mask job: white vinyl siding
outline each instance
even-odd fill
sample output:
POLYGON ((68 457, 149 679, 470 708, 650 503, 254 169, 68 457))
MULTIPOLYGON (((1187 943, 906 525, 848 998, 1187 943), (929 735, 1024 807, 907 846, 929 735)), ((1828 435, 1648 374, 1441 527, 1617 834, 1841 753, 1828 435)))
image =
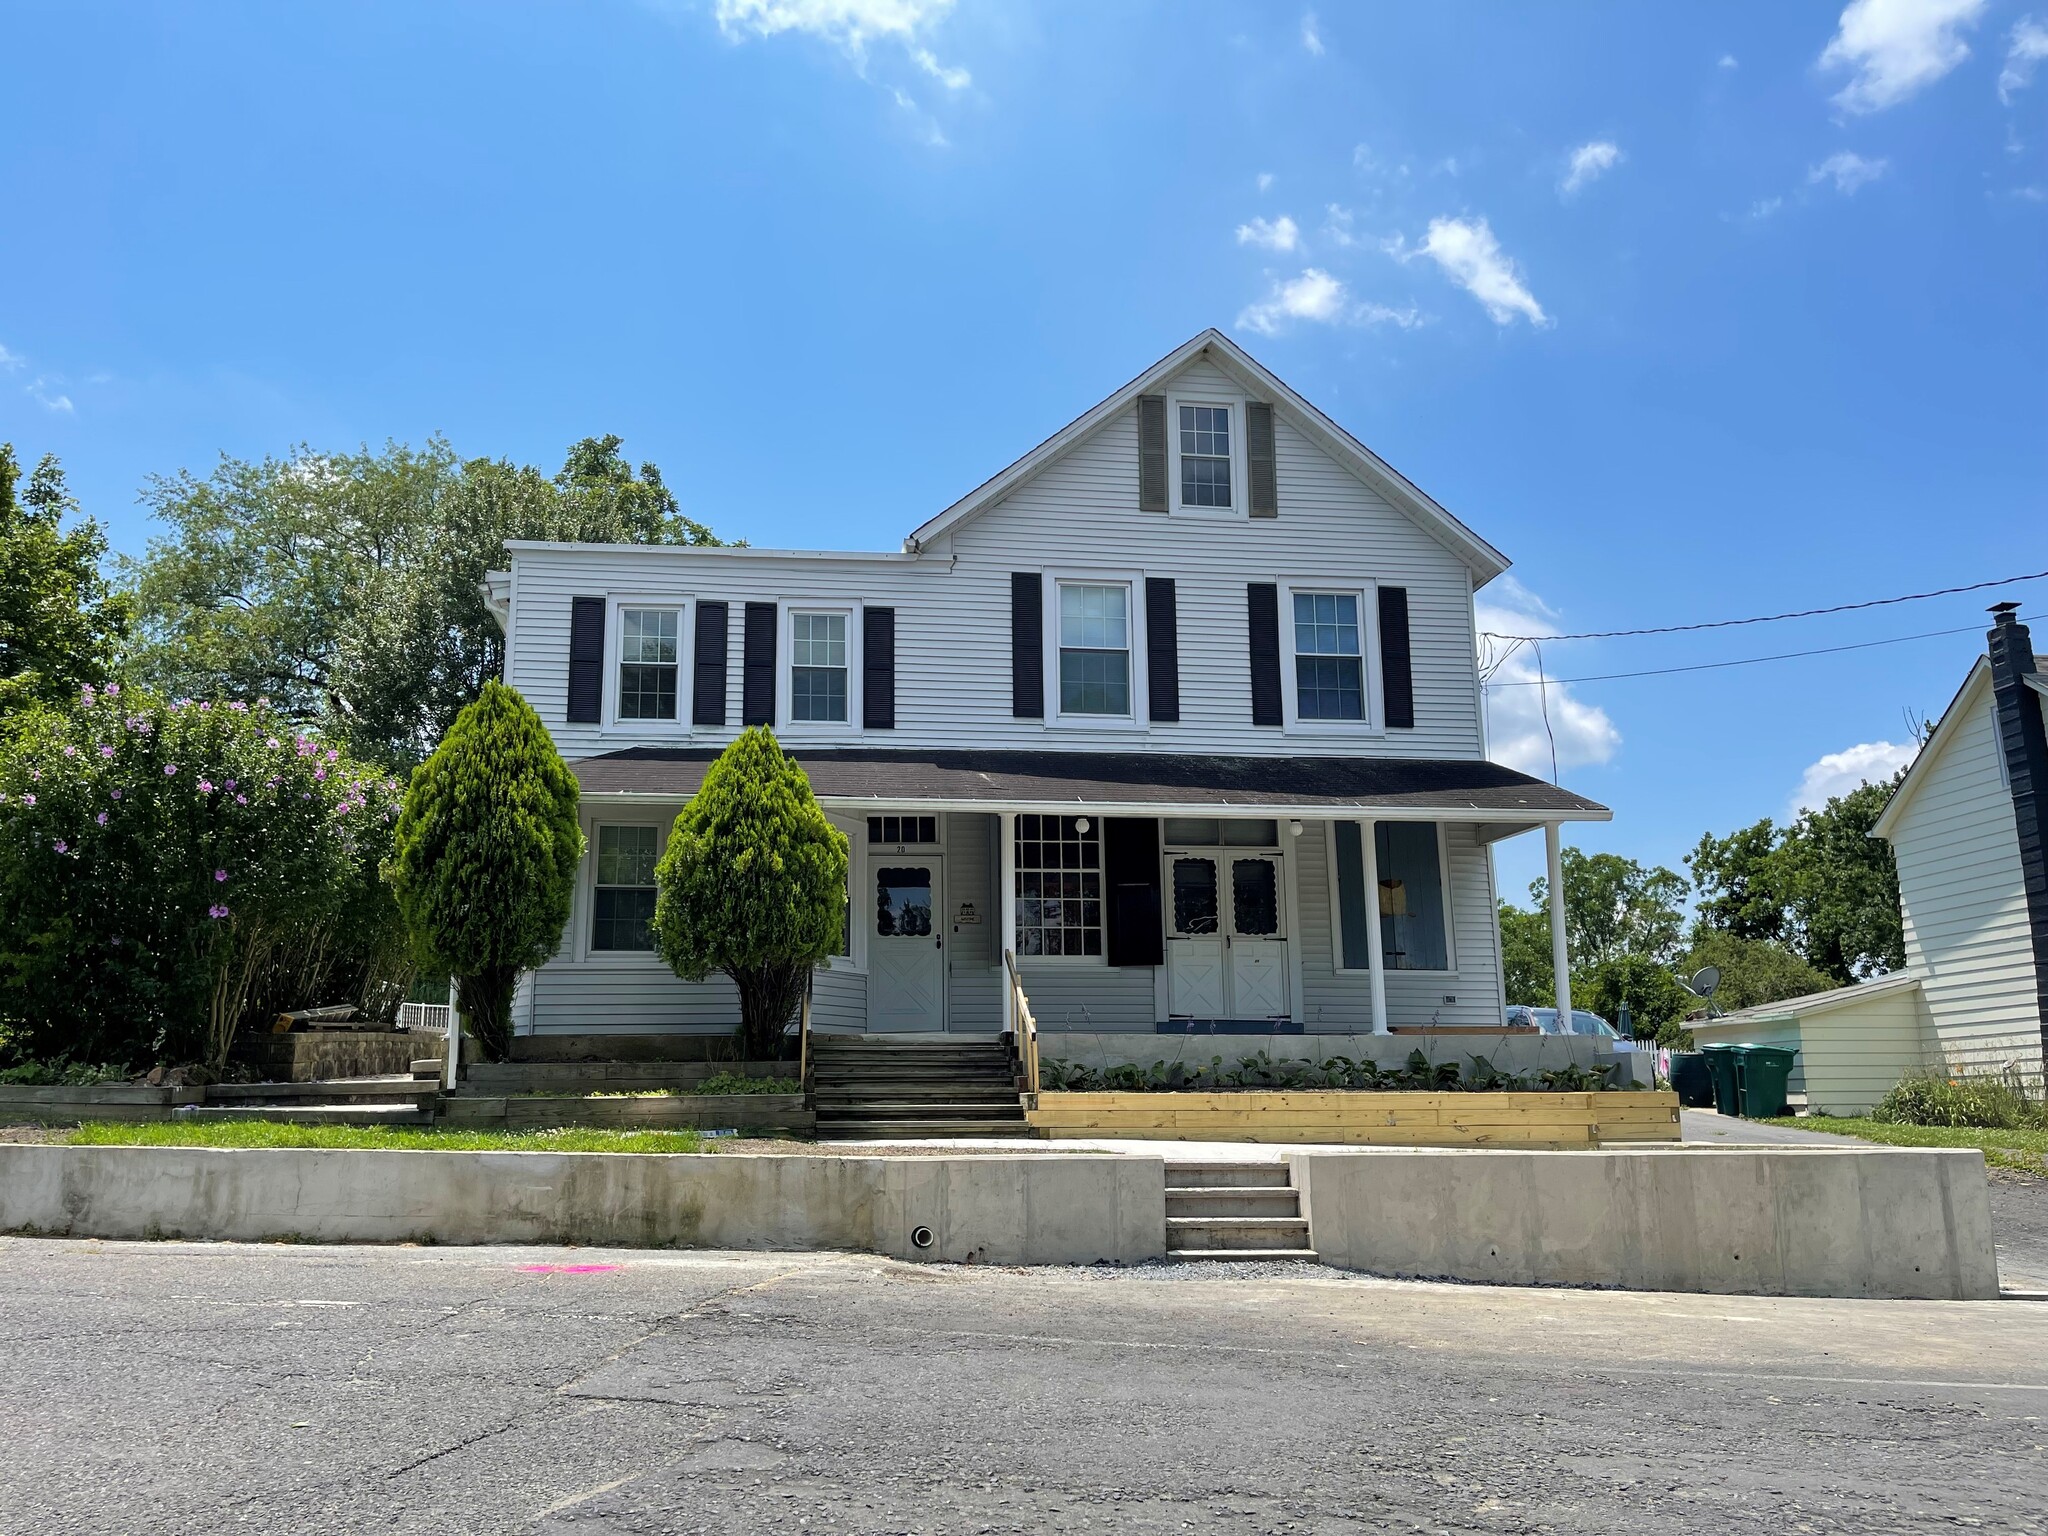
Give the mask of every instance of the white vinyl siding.
POLYGON ((1941 1050, 1952 1071, 1999 1071, 2013 1061, 2029 1074, 2040 1073, 2041 1049, 2032 955, 2012 801, 2003 777, 1989 685, 1981 679, 1970 685, 1977 697, 1958 701, 1957 731, 1941 746, 1939 758, 1920 766, 1912 797, 1905 805, 1891 839, 1899 868, 1908 966, 1919 972, 1941 1050))
MULTIPOLYGON (((1280 514, 1275 519, 1162 518, 1137 511, 1135 413, 1119 415, 1010 495, 915 559, 760 554, 708 549, 513 550, 514 615, 506 675, 540 713, 564 755, 571 759, 634 744, 631 732, 564 722, 570 601, 575 595, 661 590, 730 602, 733 634, 725 727, 689 730, 693 745, 721 746, 739 731, 741 603, 773 600, 795 608, 872 603, 896 610, 896 728, 886 744, 896 747, 1144 750, 1157 740, 1143 713, 1076 732, 1011 716, 1010 573, 1036 570, 1080 579, 1099 569, 1133 582, 1133 688, 1144 691, 1142 576, 1176 580, 1180 721, 1170 729, 1176 752, 1290 755, 1356 752, 1354 741, 1251 729, 1245 585, 1315 573, 1333 589, 1396 584, 1409 592, 1417 726, 1372 740, 1376 756, 1473 757, 1482 751, 1467 569, 1455 555, 1275 415, 1280 514), (1071 572, 1078 553, 1092 569, 1071 572)), ((1223 375, 1198 364, 1187 375, 1220 390, 1223 375)), ((683 716, 692 686, 685 668, 683 716)))

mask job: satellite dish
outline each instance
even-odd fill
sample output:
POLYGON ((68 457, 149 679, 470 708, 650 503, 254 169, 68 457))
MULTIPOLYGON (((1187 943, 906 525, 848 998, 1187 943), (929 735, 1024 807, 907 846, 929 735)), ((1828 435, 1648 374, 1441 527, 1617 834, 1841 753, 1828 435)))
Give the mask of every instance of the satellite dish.
POLYGON ((1719 969, 1711 965, 1702 968, 1685 983, 1694 994, 1704 999, 1712 996, 1720 984, 1721 976, 1719 969))

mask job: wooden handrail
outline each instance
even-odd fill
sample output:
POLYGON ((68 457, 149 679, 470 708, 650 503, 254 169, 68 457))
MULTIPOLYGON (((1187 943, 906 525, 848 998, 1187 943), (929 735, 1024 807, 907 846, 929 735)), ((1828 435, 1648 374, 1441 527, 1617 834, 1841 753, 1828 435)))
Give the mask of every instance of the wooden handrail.
POLYGON ((1025 1091, 1035 1097, 1040 1089, 1038 1030, 1022 985, 1014 952, 1005 948, 1004 957, 1013 1004, 1020 1058, 1025 1082, 1025 1091))

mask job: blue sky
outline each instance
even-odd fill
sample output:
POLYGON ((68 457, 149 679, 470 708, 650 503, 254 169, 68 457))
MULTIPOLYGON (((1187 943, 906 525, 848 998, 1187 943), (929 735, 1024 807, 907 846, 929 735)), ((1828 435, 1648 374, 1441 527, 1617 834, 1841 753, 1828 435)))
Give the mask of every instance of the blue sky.
MULTIPOLYGON (((0 437, 58 455, 124 551, 151 533, 135 492, 149 474, 241 456, 447 434, 461 451, 555 463, 574 437, 610 430, 662 466, 693 514, 760 545, 893 547, 903 533, 1203 326, 1219 325, 1516 560, 1485 613, 1504 632, 1607 630, 1813 607, 2048 568, 2048 0, 1887 0, 1699 6, 1021 4, 1014 0, 584 0, 577 4, 119 5, 14 1, 0 21, 10 65, 0 159, 0 437)), ((1962 628, 1967 632, 1823 658, 1547 689, 1563 779, 1618 812, 1580 840, 1675 865, 1692 842, 1899 760, 1907 713, 1938 714, 1979 646, 1984 594, 1741 631, 1544 647, 1547 673, 1569 679, 1962 628)), ((1505 663, 1489 699, 1498 750, 1547 777, 1550 757, 1526 651, 1505 663)), ((1502 850, 1501 891, 1518 897, 1541 852, 1527 838, 1502 850)), ((2048 582, 2015 591, 2048 615, 2048 582)))

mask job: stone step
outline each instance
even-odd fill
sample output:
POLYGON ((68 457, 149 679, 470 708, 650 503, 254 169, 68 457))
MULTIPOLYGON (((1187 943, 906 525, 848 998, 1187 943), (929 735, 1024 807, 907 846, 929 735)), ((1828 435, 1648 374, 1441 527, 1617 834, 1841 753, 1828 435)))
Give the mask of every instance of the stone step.
POLYGON ((433 1112, 411 1103, 350 1103, 346 1104, 255 1105, 195 1105, 180 1110, 178 1118, 210 1121, 231 1120, 258 1120, 289 1123, 363 1125, 431 1125, 433 1112))
POLYGON ((1201 1218, 1219 1217, 1275 1218, 1291 1220, 1300 1218, 1299 1192, 1291 1187, 1267 1188, 1240 1186, 1213 1188, 1169 1188, 1166 1192, 1166 1212, 1169 1217, 1201 1218))
POLYGON ((1173 1249, 1166 1252, 1168 1260, 1178 1262, 1263 1262, 1296 1261, 1311 1264, 1320 1264, 1319 1256, 1314 1250, 1304 1248, 1253 1249, 1173 1249))
POLYGON ((1308 1222, 1302 1218, 1208 1216, 1202 1217, 1183 1217, 1168 1215, 1166 1223, 1169 1248, 1179 1250, 1214 1249, 1243 1250, 1306 1249, 1309 1245, 1308 1222))
POLYGON ((1227 1162, 1169 1162, 1166 1167, 1166 1183, 1169 1188, 1217 1188, 1234 1186, 1275 1187, 1290 1186, 1291 1178, 1288 1164, 1276 1161, 1231 1163, 1227 1162))

